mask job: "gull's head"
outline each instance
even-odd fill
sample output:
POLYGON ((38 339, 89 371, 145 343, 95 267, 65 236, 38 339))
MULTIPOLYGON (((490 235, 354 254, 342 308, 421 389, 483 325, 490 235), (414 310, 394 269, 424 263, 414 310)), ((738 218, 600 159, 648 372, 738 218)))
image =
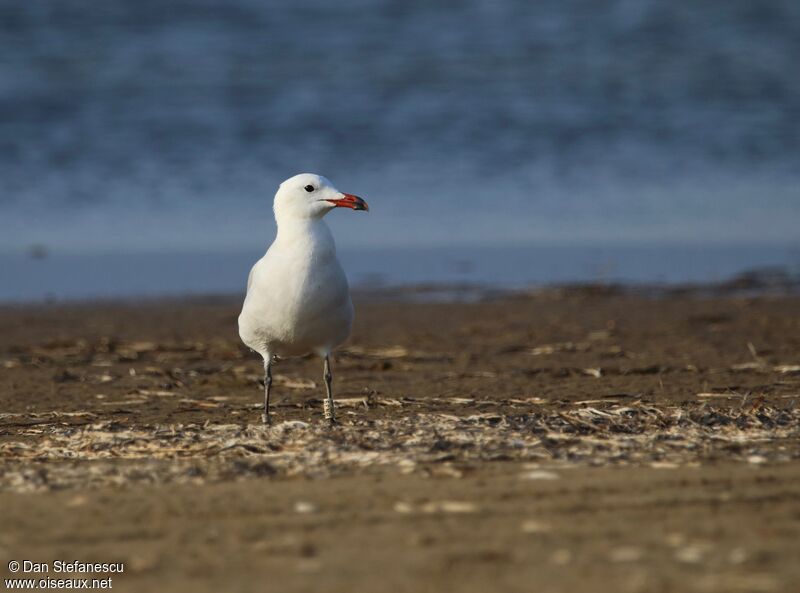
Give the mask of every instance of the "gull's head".
POLYGON ((315 174, 303 173, 290 178, 281 183, 275 196, 274 205, 275 214, 277 219, 299 218, 320 218, 335 208, 349 208, 353 210, 368 210, 368 204, 361 198, 351 194, 343 193, 336 189, 327 178, 315 174))

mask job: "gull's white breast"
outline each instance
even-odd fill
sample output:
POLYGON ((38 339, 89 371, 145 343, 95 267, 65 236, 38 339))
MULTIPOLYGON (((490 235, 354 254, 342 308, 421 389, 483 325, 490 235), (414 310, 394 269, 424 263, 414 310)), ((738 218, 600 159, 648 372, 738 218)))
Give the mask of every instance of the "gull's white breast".
POLYGON ((353 319, 353 307, 345 274, 336 256, 334 243, 327 226, 321 220, 311 230, 286 237, 279 236, 265 255, 254 266, 249 277, 247 294, 239 320, 239 332, 244 344, 263 355, 295 356, 313 352, 324 355, 346 340, 350 332, 353 319))

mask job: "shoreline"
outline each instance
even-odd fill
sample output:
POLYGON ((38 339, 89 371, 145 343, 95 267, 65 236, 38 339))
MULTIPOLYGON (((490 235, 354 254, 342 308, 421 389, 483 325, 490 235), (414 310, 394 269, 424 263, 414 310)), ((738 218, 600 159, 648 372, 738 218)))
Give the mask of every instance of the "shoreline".
MULTIPOLYGON (((671 296, 726 297, 790 296, 800 294, 800 274, 793 275, 783 268, 764 268, 744 271, 725 280, 714 282, 637 283, 633 282, 570 282, 534 285, 513 288, 492 285, 488 283, 425 283, 378 286, 354 285, 351 291, 354 302, 482 302, 534 297, 546 294, 594 294, 638 296, 652 298, 667 298, 671 296)), ((240 302, 244 297, 244 293, 226 292, 199 293, 142 294, 138 295, 84 297, 60 299, 55 297, 36 300, 0 300, 0 308, 13 308, 22 309, 29 307, 100 305, 109 306, 156 306, 163 304, 183 302, 190 303, 225 304, 240 302)))
MULTIPOLYGON (((587 246, 520 245, 516 246, 338 250, 353 289, 381 292, 408 291, 408 287, 436 285, 440 287, 467 286, 481 290, 498 289, 504 291, 578 284, 669 287, 679 285, 725 284, 733 279, 751 276, 750 280, 799 284, 800 280, 800 247, 792 245, 774 246, 671 246, 667 245, 587 246)), ((45 254, 35 257, 21 255, 0 255, 0 303, 50 300, 67 301, 103 298, 107 299, 219 294, 233 294, 243 290, 250 267, 262 254, 261 250, 235 252, 205 253, 103 253, 91 255, 45 254)))

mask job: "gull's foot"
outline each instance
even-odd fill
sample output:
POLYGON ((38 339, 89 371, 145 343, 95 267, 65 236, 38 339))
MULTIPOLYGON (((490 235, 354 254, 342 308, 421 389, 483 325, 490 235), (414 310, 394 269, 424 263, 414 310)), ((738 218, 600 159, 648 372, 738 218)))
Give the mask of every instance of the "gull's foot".
POLYGON ((272 422, 271 421, 271 416, 270 414, 262 413, 261 417, 263 425, 266 426, 271 426, 272 422))

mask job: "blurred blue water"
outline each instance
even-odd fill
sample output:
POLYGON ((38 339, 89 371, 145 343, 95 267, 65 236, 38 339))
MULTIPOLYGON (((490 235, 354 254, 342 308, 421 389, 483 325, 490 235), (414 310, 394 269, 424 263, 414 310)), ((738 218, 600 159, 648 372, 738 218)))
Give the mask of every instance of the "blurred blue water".
POLYGON ((254 0, 103 0, 31 0, 0 5, 0 253, 22 253, 32 245, 45 245, 53 254, 258 252, 267 246, 273 232, 271 197, 279 181, 299 171, 320 171, 344 190, 367 197, 373 210, 368 217, 337 214, 332 222, 341 247, 470 246, 534 242, 571 245, 656 242, 741 245, 795 243, 800 232, 800 4, 794 0, 727 0, 478 1, 364 0, 277 2, 254 0))
MULTIPOLYGON (((800 244, 793 248, 767 246, 740 248, 728 246, 608 246, 600 247, 521 245, 512 247, 377 248, 345 249, 339 253, 353 287, 370 289, 425 284, 448 285, 470 285, 510 289, 577 282, 658 284, 665 283, 704 283, 725 281, 743 270, 775 266, 800 279, 800 244)), ((0 301, 33 301, 94 298, 148 297, 243 293, 250 267, 261 254, 257 252, 206 253, 57 255, 39 259, 17 255, 0 255, 0 277, 7 281, 0 283, 0 301)))

